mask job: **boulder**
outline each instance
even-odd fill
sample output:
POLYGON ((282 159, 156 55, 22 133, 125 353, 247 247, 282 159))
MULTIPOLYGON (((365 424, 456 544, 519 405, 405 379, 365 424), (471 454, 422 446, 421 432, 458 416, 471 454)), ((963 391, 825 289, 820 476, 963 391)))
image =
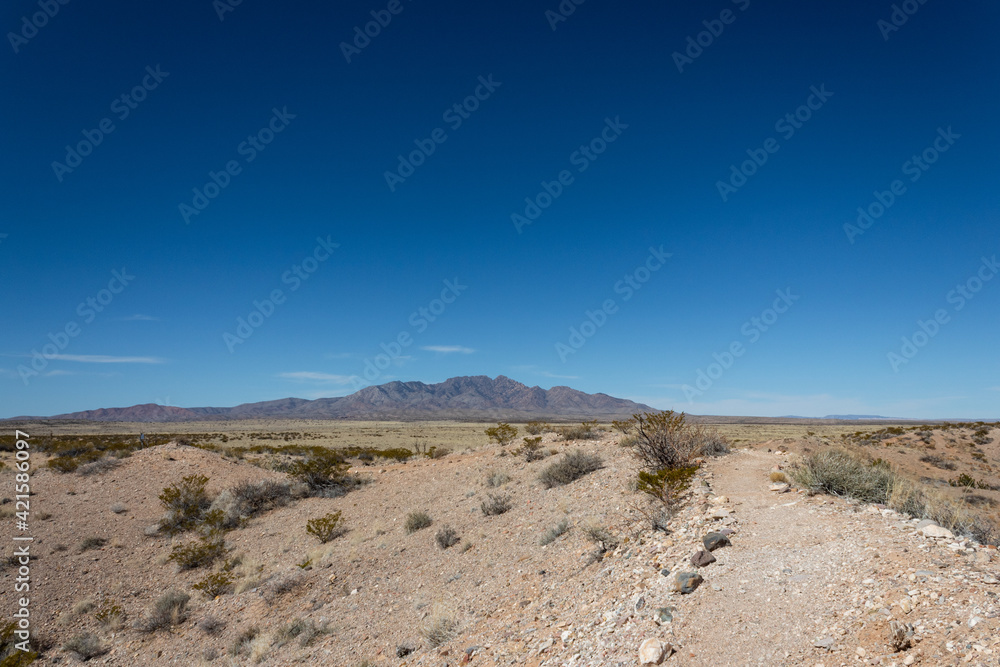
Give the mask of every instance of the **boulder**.
POLYGON ((695 567, 701 568, 716 562, 717 559, 709 552, 705 550, 698 550, 691 558, 691 564, 695 567))
POLYGON ((667 656, 668 652, 671 648, 670 644, 656 638, 648 638, 641 643, 639 650, 639 662, 640 666, 645 667, 651 665, 658 665, 662 663, 667 656))
POLYGON ((731 543, 726 535, 719 532, 713 532, 704 536, 703 541, 703 545, 707 551, 713 551, 719 548, 732 545, 731 543))
POLYGON ((675 577, 673 584, 673 589, 683 594, 689 594, 695 591, 704 580, 699 574, 693 573, 679 572, 675 577))

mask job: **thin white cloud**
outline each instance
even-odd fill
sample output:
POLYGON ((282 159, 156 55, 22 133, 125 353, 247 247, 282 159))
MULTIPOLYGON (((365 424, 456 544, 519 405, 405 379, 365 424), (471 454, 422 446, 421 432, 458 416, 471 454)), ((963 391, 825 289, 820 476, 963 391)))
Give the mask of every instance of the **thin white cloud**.
POLYGON ((126 363, 149 364, 158 364, 165 363, 167 360, 156 357, 136 357, 104 355, 70 355, 59 354, 46 357, 52 360, 71 361, 85 363, 126 363))
POLYGON ((316 382, 345 385, 351 383, 351 376, 346 375, 332 374, 304 371, 290 372, 280 373, 278 377, 291 380, 310 382, 316 382))
POLYGON ((475 352, 474 349, 462 346, 424 346, 420 349, 427 351, 442 353, 455 353, 470 354, 475 352))
POLYGON ((135 314, 123 317, 118 319, 121 321, 160 321, 160 318, 148 315, 140 314, 135 314))

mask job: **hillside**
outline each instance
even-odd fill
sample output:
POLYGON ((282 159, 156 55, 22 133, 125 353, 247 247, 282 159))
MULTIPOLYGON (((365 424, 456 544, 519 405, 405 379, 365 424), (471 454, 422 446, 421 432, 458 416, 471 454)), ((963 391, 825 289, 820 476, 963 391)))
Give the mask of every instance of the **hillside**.
POLYGON ((653 410, 648 406, 598 393, 589 394, 564 386, 555 386, 548 390, 528 386, 501 375, 495 378, 484 376, 455 377, 436 384, 394 381, 381 385, 367 387, 347 396, 312 400, 292 398, 245 404, 227 408, 184 408, 145 404, 122 408, 106 408, 56 415, 50 419, 139 422, 177 422, 213 419, 389 419, 422 420, 458 419, 469 420, 522 420, 535 419, 564 420, 626 418, 637 412, 653 410))

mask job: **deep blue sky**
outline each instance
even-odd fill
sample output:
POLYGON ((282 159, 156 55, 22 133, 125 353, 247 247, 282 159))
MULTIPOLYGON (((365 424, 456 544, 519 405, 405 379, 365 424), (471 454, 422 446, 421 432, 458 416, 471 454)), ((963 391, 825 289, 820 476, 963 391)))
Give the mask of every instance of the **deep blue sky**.
POLYGON ((402 0, 390 23, 347 63, 340 46, 389 2, 263 3, 245 0, 220 19, 210 0, 183 3, 69 2, 35 32, 21 20, 41 11, 37 2, 13 0, 1 10, 3 107, 0 263, 4 320, 0 333, 0 415, 45 414, 149 402, 194 406, 349 394, 381 348, 403 334, 409 345, 373 379, 439 381, 455 375, 504 374, 531 385, 565 384, 695 413, 761 415, 856 413, 925 418, 1000 417, 997 343, 1000 279, 976 285, 977 270, 999 253, 998 6, 985 0, 928 1, 885 39, 877 21, 891 19, 891 2, 612 3, 587 0, 553 30, 546 16, 557 0, 461 3, 402 0), (565 169, 573 180, 533 223, 517 230, 511 218, 565 169), (447 137, 404 182, 388 187, 385 174, 439 127, 447 137), (779 148, 724 202, 718 184, 771 137, 779 148), (241 171, 187 223, 179 208, 233 159, 241 171), (673 57, 725 10, 731 22, 680 73, 673 57), (107 118, 115 127, 71 173, 52 166, 107 118), (223 339, 277 288, 285 299, 241 344, 223 339), (906 191, 860 235, 844 229, 898 179, 906 191), (442 114, 491 77, 499 84, 457 128, 442 114), (299 287, 283 274, 315 252, 318 237, 340 245, 299 287), (274 108, 295 116, 252 161, 242 143, 272 122, 274 108), (623 282, 661 248, 672 256, 629 298, 623 282), (123 120, 121 98, 158 67, 167 74, 123 120), (410 315, 429 306, 455 280, 465 288, 431 323, 410 315), (615 141, 593 160, 572 154, 600 136, 610 118, 615 141), (950 130, 951 138, 925 171, 904 165, 950 130), (614 312, 587 338, 570 337, 609 298, 614 312), (809 101, 816 107, 791 137, 777 122, 809 101), (768 312, 780 289, 799 298, 773 321, 768 312), (941 309, 935 335, 904 346, 941 309), (130 279, 120 293, 101 292, 122 268, 130 279), (77 304, 112 297, 99 314, 77 304), (971 300, 948 294, 973 279, 971 300), (736 342, 744 352, 729 365, 724 353, 736 342), (810 87, 833 95, 810 99, 810 87), (774 322, 764 332, 751 318, 774 322), (78 335, 61 341, 67 324, 78 335))

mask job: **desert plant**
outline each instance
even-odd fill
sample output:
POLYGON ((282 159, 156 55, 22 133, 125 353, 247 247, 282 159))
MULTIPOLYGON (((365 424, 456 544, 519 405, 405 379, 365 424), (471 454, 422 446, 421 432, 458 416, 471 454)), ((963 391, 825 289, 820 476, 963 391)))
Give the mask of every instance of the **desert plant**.
POLYGON ((528 421, 525 427, 526 432, 530 435, 538 435, 544 432, 548 428, 548 424, 540 421, 528 421))
POLYGON ((217 519, 214 514, 212 517, 221 529, 232 529, 256 515, 287 504, 291 498, 291 489, 290 484, 273 480, 262 480, 256 482, 244 481, 224 491, 212 502, 207 514, 221 512, 217 519))
POLYGON ((454 619, 447 615, 442 613, 436 613, 431 616, 426 624, 422 629, 422 634, 432 648, 436 648, 444 644, 450 640, 455 636, 457 629, 457 624, 454 619))
POLYGON ((579 449, 575 451, 565 454, 561 460, 551 464, 542 471, 539 478, 546 489, 570 483, 582 477, 603 467, 602 459, 598 456, 587 454, 579 449))
POLYGON ((485 500, 481 501, 481 507, 482 513, 486 516, 491 516, 503 514, 512 508, 512 501, 509 495, 505 494, 496 494, 490 493, 485 500))
POLYGON ((517 429, 509 424, 501 422, 498 422, 496 426, 485 429, 485 433, 491 441, 494 441, 502 447, 508 445, 517 435, 517 429))
POLYGON ((420 511, 416 511, 408 514, 405 520, 404 526, 407 534, 411 534, 419 530, 429 527, 433 522, 430 516, 426 512, 420 511))
POLYGON ((341 517, 341 512, 337 511, 329 514, 322 517, 308 520, 306 526, 306 532, 314 536, 324 544, 342 535, 346 532, 346 528, 340 523, 341 517))
POLYGON ((544 546, 554 542, 557 538, 566 533, 570 530, 570 525, 568 520, 563 519, 559 523, 545 531, 539 541, 540 546, 544 546))
POLYGON ((976 489, 989 490, 993 490, 993 487, 987 483, 980 480, 977 480, 967 473, 962 473, 956 478, 948 481, 949 486, 963 488, 969 490, 976 489))
POLYGON ((208 635, 217 635, 225 628, 226 622, 216 617, 210 615, 202 618, 196 623, 196 627, 208 635))
POLYGON ((579 425, 561 427, 557 431, 562 440, 586 440, 599 438, 599 434, 596 429, 597 423, 596 419, 591 421, 583 422, 579 425))
POLYGON ((167 560, 175 562, 180 570, 184 570, 207 567, 226 554, 228 550, 223 539, 216 536, 202 536, 196 541, 174 546, 167 560))
POLYGON ((500 487, 512 480, 510 476, 503 472, 495 471, 487 475, 486 482, 487 486, 493 488, 500 487))
POLYGON ((871 461, 842 450, 825 450, 807 456, 789 471, 795 481, 814 492, 822 492, 837 496, 851 497, 863 502, 874 503, 887 503, 897 475, 887 466, 873 465, 871 461))
POLYGON ((19 628, 16 622, 12 621, 0 626, 0 667, 26 667, 39 658, 39 653, 34 649, 39 647, 38 637, 32 634, 30 638, 30 644, 27 651, 22 650, 18 645, 25 640, 16 634, 19 628))
POLYGON ((79 550, 81 553, 86 551, 103 547, 108 541, 104 538, 93 536, 84 539, 79 546, 79 550))
POLYGON ((769 475, 770 481, 774 483, 789 483, 790 481, 788 477, 784 472, 780 471, 772 471, 769 475))
POLYGON ((150 610, 145 623, 139 628, 147 632, 152 632, 159 629, 182 623, 186 619, 187 606, 190 596, 177 589, 168 591, 158 598, 150 610))
POLYGON ((122 626, 125 620, 125 612, 121 606, 112 602, 106 602, 94 615, 95 619, 108 629, 116 630, 122 626))
POLYGON ((288 470, 289 475, 301 482, 305 483, 312 494, 323 497, 337 497, 344 494, 348 488, 346 473, 347 466, 342 456, 334 451, 321 448, 314 448, 308 457, 291 465, 288 470))
POLYGON ((252 626, 244 630, 237 635, 230 646, 229 653, 232 657, 237 657, 250 652, 252 643, 258 636, 261 633, 257 627, 252 626))
POLYGON ((606 528, 596 523, 591 523, 583 526, 581 530, 587 539, 598 546, 599 551, 602 555, 605 552, 615 549, 619 543, 618 539, 606 528))
POLYGON ((435 535, 435 539, 437 543, 442 549, 446 549, 457 544, 460 540, 460 538, 455 530, 448 525, 444 525, 435 535))
POLYGON ((120 460, 109 455, 95 461, 79 466, 76 471, 79 475, 86 476, 100 474, 114 469, 120 465, 120 460))
POLYGON ((233 575, 225 571, 213 573, 208 575, 198 582, 192 585, 193 589, 198 590, 205 594, 208 598, 214 598, 227 593, 233 589, 234 579, 233 575))
POLYGON ((526 437, 522 439, 524 443, 519 453, 523 454, 525 461, 530 463, 545 458, 546 452, 541 447, 542 436, 531 437, 533 438, 526 437))
POLYGON ((163 492, 158 496, 162 506, 168 511, 160 521, 160 528, 169 534, 192 529, 199 523, 204 512, 208 510, 211 505, 211 501, 207 495, 206 488, 208 477, 203 475, 192 475, 182 478, 181 483, 176 483, 164 488, 163 492))
POLYGON ((721 437, 700 427, 694 427, 687 423, 685 414, 668 410, 656 413, 642 413, 633 415, 631 422, 636 438, 634 447, 637 455, 646 467, 656 469, 682 467, 699 454, 724 453, 729 447, 721 437))
POLYGON ((63 644, 63 648, 78 655, 84 662, 107 652, 108 648, 104 645, 96 635, 88 632, 80 632, 69 639, 63 644))

